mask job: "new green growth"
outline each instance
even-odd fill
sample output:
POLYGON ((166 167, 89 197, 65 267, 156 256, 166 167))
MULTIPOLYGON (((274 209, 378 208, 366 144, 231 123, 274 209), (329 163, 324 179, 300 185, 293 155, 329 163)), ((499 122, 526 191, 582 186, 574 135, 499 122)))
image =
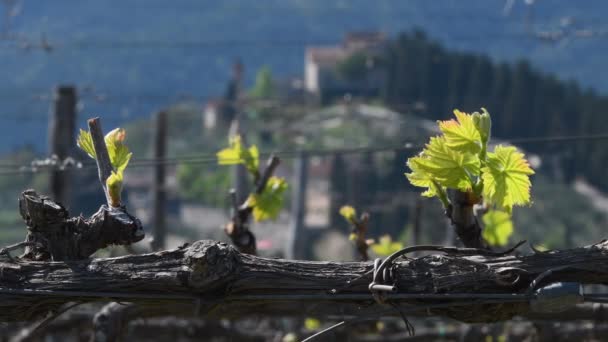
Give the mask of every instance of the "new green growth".
MULTIPOLYGON (((260 221, 277 218, 283 206, 283 195, 287 188, 287 182, 283 178, 272 176, 268 180, 262 192, 260 193, 251 193, 245 202, 244 206, 253 208, 253 216, 256 221, 260 221)), ((255 184, 260 181, 259 162, 259 151, 257 146, 253 145, 248 148, 242 144, 241 136, 237 135, 230 138, 229 147, 222 150, 217 153, 218 165, 244 165, 247 170, 254 179, 255 184)))
MULTIPOLYGON (((121 194, 123 182, 123 174, 131 158, 132 154, 124 143, 126 132, 121 128, 117 128, 107 133, 104 140, 107 148, 111 164, 113 169, 111 175, 106 180, 106 186, 111 206, 116 207, 121 207, 121 194)), ((92 159, 97 159, 93 143, 92 137, 90 132, 81 129, 77 141, 77 146, 89 155, 92 159)))
POLYGON ((513 146, 496 145, 492 151, 488 151, 491 134, 491 115, 482 107, 482 113, 467 114, 457 110, 453 111, 457 120, 438 121, 441 135, 430 138, 423 151, 416 156, 408 159, 407 165, 413 172, 405 174, 413 186, 426 188, 422 195, 428 197, 438 197, 446 209, 451 205, 446 189, 453 189, 467 193, 476 203, 484 205, 487 209, 482 219, 484 224, 483 237, 490 245, 505 245, 513 231, 511 217, 513 206, 530 204, 530 176, 534 173, 524 155, 513 146))

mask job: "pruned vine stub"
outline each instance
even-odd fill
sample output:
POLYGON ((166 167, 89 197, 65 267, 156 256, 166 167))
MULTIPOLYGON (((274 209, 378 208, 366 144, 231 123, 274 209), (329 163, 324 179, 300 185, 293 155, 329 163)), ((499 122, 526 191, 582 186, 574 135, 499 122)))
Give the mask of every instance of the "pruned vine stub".
POLYGON ((44 261, 48 260, 61 261, 86 259, 98 250, 111 245, 126 245, 140 241, 145 236, 141 222, 135 217, 127 212, 125 207, 116 208, 102 205, 98 211, 89 218, 79 217, 69 217, 68 211, 60 204, 45 196, 37 194, 34 190, 25 190, 19 198, 20 213, 27 226, 26 241, 36 245, 26 247, 22 260, 29 260, 44 261))

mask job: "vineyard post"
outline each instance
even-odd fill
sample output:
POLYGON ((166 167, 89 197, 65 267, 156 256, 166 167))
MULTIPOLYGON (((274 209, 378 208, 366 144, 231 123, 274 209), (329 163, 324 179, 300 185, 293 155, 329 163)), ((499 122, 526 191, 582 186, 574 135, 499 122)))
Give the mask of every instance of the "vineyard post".
MULTIPOLYGON (((339 210, 345 203, 349 203, 346 197, 346 190, 347 186, 346 182, 347 178, 346 171, 347 167, 344 158, 339 153, 335 153, 332 157, 331 169, 329 179, 330 204, 329 205, 329 226, 334 228, 343 227, 344 223, 343 217, 339 214, 339 210)), ((340 231, 347 231, 344 229, 340 231)))
POLYGON ((302 248, 302 244, 298 244, 298 238, 302 237, 305 222, 306 206, 306 193, 308 178, 308 157, 305 151, 300 151, 294 165, 294 172, 293 181, 294 186, 292 194, 291 212, 291 216, 289 228, 288 243, 286 257, 290 259, 301 259, 305 257, 304 252, 302 248))
MULTIPOLYGON (((245 166, 240 164, 232 166, 232 181, 233 189, 235 190, 236 200, 237 203, 242 203, 246 200, 249 193, 248 188, 248 174, 247 170, 245 166)), ((237 117, 232 121, 229 132, 229 136, 232 137, 239 135, 244 145, 247 143, 243 121, 237 117)))
MULTIPOLYGON (((75 137, 76 107, 77 100, 76 89, 72 86, 66 86, 62 85, 55 88, 53 107, 50 114, 49 127, 49 142, 50 156, 54 155, 58 157, 58 162, 61 163, 73 152, 75 137)), ((50 175, 50 188, 52 199, 65 205, 69 202, 69 177, 68 170, 64 170, 54 169, 50 175)))
POLYGON ((153 219, 154 235, 152 246, 154 250, 160 250, 165 249, 166 231, 166 220, 165 216, 166 208, 166 186, 165 182, 166 168, 165 164, 162 162, 166 156, 167 134, 167 112, 161 111, 156 114, 155 127, 155 131, 154 156, 157 162, 154 169, 154 183, 153 187, 154 191, 153 200, 153 219))

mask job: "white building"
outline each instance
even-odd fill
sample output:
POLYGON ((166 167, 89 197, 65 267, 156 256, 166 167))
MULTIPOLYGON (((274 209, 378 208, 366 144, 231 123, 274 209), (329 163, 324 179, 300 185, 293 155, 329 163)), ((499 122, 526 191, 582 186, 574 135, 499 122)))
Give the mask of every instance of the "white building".
POLYGON ((386 34, 379 32, 361 32, 359 33, 350 33, 346 35, 341 45, 331 46, 319 46, 307 47, 305 54, 304 86, 307 91, 314 94, 319 94, 325 89, 348 92, 349 90, 360 91, 366 91, 370 88, 378 88, 383 77, 379 73, 368 75, 367 79, 358 81, 351 81, 338 78, 336 72, 336 66, 340 63, 356 53, 364 53, 370 58, 369 68, 373 68, 373 57, 378 56, 382 51, 387 41, 386 34))

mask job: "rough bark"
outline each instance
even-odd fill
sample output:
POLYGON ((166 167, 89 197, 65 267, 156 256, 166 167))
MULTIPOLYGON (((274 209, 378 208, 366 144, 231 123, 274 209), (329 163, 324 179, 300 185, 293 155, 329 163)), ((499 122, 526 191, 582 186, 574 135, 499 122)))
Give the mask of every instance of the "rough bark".
MULTIPOLYGON (((35 262, 3 260, 0 264, 0 321, 31 320, 41 316, 67 302, 116 301, 135 303, 148 316, 171 315, 187 316, 200 315, 212 318, 243 317, 254 314, 310 316, 318 317, 374 315, 399 315, 391 306, 377 304, 369 293, 368 286, 372 279, 372 264, 368 262, 317 262, 262 258, 240 253, 234 248, 218 242, 200 241, 178 249, 149 254, 114 258, 59 262, 35 262)), ((397 295, 436 294, 478 294, 485 293, 502 294, 523 293, 534 279, 550 269, 556 269, 538 285, 559 281, 571 281, 592 284, 608 283, 608 243, 603 242, 595 245, 568 250, 539 253, 527 256, 491 256, 433 255, 397 262, 392 269, 392 283, 397 287, 397 295)), ((388 302, 398 302, 410 313, 449 316, 466 322, 492 322, 530 313, 528 301, 508 301, 490 302, 479 299, 429 298, 409 298, 391 299, 389 294, 388 302)))
POLYGON ((463 243, 464 247, 475 248, 489 249, 489 247, 482 236, 482 230, 476 217, 474 211, 474 205, 479 202, 479 198, 476 198, 472 193, 450 190, 449 195, 451 204, 446 213, 449 218, 458 238, 463 243))
POLYGON ((140 221, 128 213, 124 207, 118 208, 102 205, 98 212, 89 218, 78 217, 70 218, 67 210, 60 204, 45 196, 39 195, 33 190, 25 190, 19 198, 20 213, 26 224, 28 231, 26 239, 29 245, 21 259, 41 261, 49 260, 60 261, 85 259, 97 251, 110 245, 127 245, 141 240, 145 235, 140 221))
POLYGON ((368 251, 369 247, 368 238, 367 240, 366 236, 368 229, 369 219, 370 215, 365 211, 358 220, 355 216, 353 223, 351 221, 351 228, 356 237, 355 241, 355 245, 360 261, 368 261, 369 259, 368 251))

